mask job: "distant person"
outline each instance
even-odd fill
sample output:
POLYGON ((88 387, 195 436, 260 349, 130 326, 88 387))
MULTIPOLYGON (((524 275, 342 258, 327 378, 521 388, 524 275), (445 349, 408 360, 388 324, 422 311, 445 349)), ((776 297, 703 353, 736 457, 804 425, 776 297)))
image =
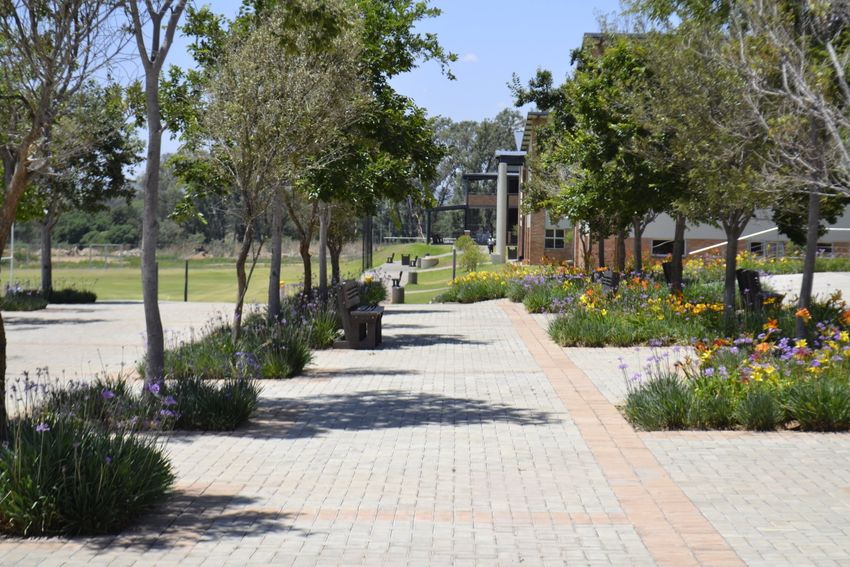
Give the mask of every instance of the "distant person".
POLYGON ((487 241, 487 245, 489 254, 493 254, 494 252, 495 243, 495 239, 491 236, 490 236, 487 241))

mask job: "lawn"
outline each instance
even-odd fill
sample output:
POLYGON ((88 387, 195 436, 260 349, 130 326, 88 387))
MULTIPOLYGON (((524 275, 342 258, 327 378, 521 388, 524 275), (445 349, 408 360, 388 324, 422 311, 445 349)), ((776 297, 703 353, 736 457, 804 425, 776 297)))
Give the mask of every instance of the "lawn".
MULTIPOLYGON (((138 257, 128 257, 117 263, 104 263, 101 259, 90 262, 54 262, 54 288, 71 287, 94 291, 100 300, 141 300, 141 281, 138 257)), ((236 281, 234 261, 218 258, 189 260, 188 301, 233 302, 236 298, 236 281)), ((182 301, 184 292, 184 260, 172 257, 161 257, 159 275, 160 291, 159 296, 161 300, 182 301)), ((436 255, 451 251, 452 246, 429 246, 423 243, 397 244, 374 249, 373 258, 376 265, 382 264, 390 254, 395 253, 395 261, 399 262, 401 254, 410 254, 414 257, 429 254, 436 255)), ((269 272, 269 261, 259 262, 253 274, 246 299, 248 303, 266 303, 269 272)), ((15 266, 15 279, 26 287, 38 288, 40 280, 40 270, 36 263, 15 266)), ((281 270, 281 280, 287 283, 297 283, 303 281, 303 268, 300 260, 287 258, 281 270)), ((361 261, 359 257, 342 261, 341 270, 344 278, 354 278, 360 275, 361 261)), ((318 262, 314 256, 313 267, 314 282, 318 275, 318 262)), ((437 279, 447 282, 451 275, 450 268, 446 277, 437 279)), ((434 287, 443 287, 448 284, 441 284, 434 287)))

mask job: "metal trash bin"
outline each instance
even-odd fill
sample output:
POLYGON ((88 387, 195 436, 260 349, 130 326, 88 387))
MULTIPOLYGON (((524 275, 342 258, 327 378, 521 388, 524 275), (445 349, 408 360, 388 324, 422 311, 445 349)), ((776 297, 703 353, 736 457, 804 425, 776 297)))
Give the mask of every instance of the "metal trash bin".
POLYGON ((404 288, 399 286, 400 287, 391 287, 391 304, 404 304, 404 288))

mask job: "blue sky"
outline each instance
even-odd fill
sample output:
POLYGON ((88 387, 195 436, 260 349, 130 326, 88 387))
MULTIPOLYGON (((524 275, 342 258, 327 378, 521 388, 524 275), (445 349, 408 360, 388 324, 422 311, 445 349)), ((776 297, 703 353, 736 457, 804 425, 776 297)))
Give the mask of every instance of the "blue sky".
MULTIPOLYGON (((570 51, 580 45, 583 33, 599 30, 599 15, 610 15, 619 11, 619 0, 435 0, 430 4, 443 10, 442 16, 421 22, 418 29, 422 32, 432 32, 437 34, 444 48, 458 54, 459 60, 451 67, 458 80, 450 81, 441 75, 439 64, 426 63, 413 72, 395 79, 393 83, 398 91, 411 97, 432 116, 441 115, 457 120, 479 120, 492 117, 505 107, 513 106, 507 84, 515 71, 525 83, 540 68, 550 69, 558 82, 568 76, 570 51)), ((191 65, 191 60, 185 53, 185 40, 181 39, 175 44, 167 62, 183 66, 191 65)), ((233 17, 241 3, 237 0, 214 0, 207 2, 215 11, 233 17)), ((166 152, 176 150, 176 143, 164 140, 166 152)))

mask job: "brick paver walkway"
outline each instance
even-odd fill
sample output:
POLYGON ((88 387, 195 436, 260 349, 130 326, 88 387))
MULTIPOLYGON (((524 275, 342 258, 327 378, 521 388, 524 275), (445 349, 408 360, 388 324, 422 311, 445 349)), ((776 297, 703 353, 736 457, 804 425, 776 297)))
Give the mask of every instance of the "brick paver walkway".
POLYGON ((385 316, 384 348, 377 351, 331 351, 318 353, 314 371, 299 379, 266 383, 261 412, 248 428, 232 434, 180 434, 168 441, 178 478, 176 495, 164 509, 127 534, 96 539, 0 540, 0 565, 485 565, 682 565, 803 564, 844 564, 850 547, 848 493, 834 490, 848 483, 848 437, 781 434, 770 437, 736 434, 636 434, 622 419, 614 406, 522 308, 502 301, 471 305, 391 306, 385 316), (839 460, 823 470, 806 471, 827 461, 829 455, 839 460))

